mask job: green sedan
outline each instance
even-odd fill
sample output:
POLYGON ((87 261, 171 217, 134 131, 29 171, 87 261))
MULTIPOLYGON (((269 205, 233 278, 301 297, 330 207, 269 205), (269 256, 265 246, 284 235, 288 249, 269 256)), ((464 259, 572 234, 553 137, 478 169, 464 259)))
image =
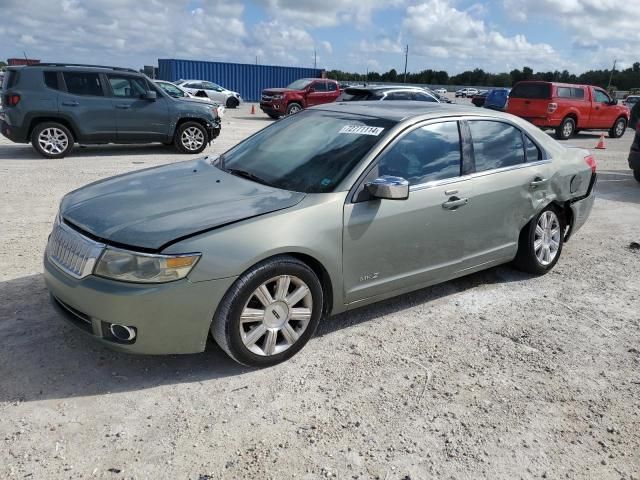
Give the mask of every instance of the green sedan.
POLYGON ((587 150, 566 148, 527 122, 504 113, 467 107, 397 101, 340 103, 314 107, 276 122, 219 156, 148 169, 103 180, 73 191, 63 198, 44 256, 45 279, 53 303, 65 319, 107 345, 122 351, 149 354, 191 353, 204 351, 209 333, 234 360, 249 366, 269 366, 290 358, 304 346, 325 317, 508 262, 536 276, 550 271, 559 260, 564 243, 584 224, 593 206, 597 164, 587 150))

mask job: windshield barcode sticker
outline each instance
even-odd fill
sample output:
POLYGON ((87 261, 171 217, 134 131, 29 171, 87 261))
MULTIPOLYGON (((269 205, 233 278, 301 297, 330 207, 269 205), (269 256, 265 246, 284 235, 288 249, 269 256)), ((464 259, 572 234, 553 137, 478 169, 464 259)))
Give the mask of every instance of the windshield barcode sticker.
POLYGON ((376 127, 356 125, 345 125, 338 133, 352 134, 365 135, 379 136, 381 132, 385 129, 381 127, 376 127))

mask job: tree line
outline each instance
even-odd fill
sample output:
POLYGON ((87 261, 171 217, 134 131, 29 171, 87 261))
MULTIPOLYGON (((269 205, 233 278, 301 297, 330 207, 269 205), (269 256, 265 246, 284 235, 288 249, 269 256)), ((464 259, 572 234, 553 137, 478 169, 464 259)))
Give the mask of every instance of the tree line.
MULTIPOLYGON (((495 87, 510 87, 519 81, 528 80, 538 80, 595 85, 606 88, 611 77, 611 85, 620 90, 629 90, 633 88, 640 88, 640 62, 635 62, 632 67, 622 70, 609 70, 592 70, 576 75, 566 70, 560 71, 534 72, 532 68, 525 66, 522 70, 516 69, 509 72, 497 73, 490 73, 478 68, 450 76, 446 71, 426 69, 416 73, 407 73, 406 83, 438 85, 465 85, 495 87)), ((332 70, 327 72, 328 77, 339 81, 374 82, 404 82, 404 74, 392 69, 382 74, 374 71, 364 74, 344 72, 339 70, 332 70)))

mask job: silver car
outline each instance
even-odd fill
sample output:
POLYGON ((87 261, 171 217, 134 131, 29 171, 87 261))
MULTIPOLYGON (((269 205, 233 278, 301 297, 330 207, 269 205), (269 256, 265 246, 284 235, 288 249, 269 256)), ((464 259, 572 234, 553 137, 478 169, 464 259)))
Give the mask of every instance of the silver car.
POLYGON ((227 108, 237 108, 242 102, 242 98, 239 93, 227 89, 212 82, 200 80, 180 80, 174 83, 196 97, 207 97, 214 101, 219 102, 227 108))
POLYGON ((315 107, 280 120, 238 144, 223 155, 147 169, 103 180, 69 193, 63 199, 44 256, 45 278, 53 303, 68 321, 111 347, 130 352, 156 354, 201 352, 209 334, 235 360, 249 366, 267 366, 286 360, 302 348, 325 317, 508 262, 535 275, 547 273, 559 261, 564 243, 584 224, 593 206, 596 169, 594 158, 585 150, 564 147, 526 121, 501 112, 433 103, 399 102, 346 102, 315 107))

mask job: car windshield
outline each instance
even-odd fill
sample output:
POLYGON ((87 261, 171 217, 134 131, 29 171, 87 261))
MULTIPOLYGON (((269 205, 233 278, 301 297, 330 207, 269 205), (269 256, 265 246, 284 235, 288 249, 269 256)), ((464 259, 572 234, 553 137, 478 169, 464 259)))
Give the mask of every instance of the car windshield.
POLYGON ((296 81, 287 86, 288 89, 297 90, 302 90, 306 88, 312 81, 313 80, 305 79, 301 79, 296 81))
POLYGON ((224 170, 282 189, 307 193, 323 193, 333 191, 344 178, 387 133, 396 123, 390 120, 344 113, 308 110, 285 118, 264 129, 235 147, 220 157, 214 164, 224 170))
POLYGON ((175 98, 180 98, 188 96, 181 90, 181 89, 174 85, 169 83, 159 82, 156 84, 166 92, 166 93, 175 98))

